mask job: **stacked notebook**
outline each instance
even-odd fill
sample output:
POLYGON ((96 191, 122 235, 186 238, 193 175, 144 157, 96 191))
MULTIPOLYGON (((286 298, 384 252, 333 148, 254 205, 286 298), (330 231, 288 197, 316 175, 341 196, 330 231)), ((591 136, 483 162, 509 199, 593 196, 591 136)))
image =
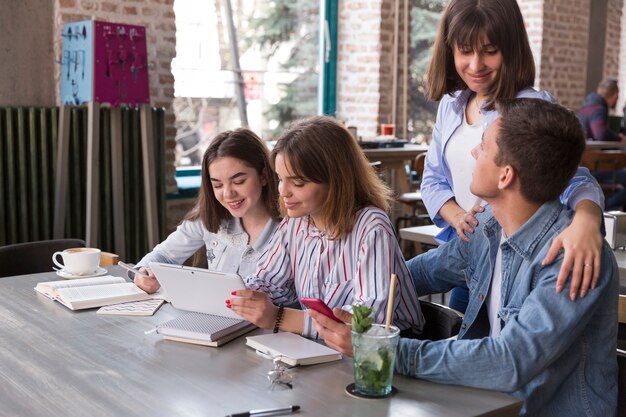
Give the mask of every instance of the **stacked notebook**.
POLYGON ((256 328, 256 326, 249 322, 244 320, 196 312, 189 312, 174 319, 158 325, 155 331, 164 337, 164 339, 215 347, 220 346, 256 328))

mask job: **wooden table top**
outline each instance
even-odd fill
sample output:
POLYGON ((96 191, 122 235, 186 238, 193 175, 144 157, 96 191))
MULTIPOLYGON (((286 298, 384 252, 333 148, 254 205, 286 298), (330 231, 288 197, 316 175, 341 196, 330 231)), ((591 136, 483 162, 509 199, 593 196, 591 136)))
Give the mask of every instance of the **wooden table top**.
POLYGON ((91 416, 220 416, 249 410, 301 405, 301 416, 392 416, 396 417, 443 416, 513 416, 519 413, 521 401, 506 394, 451 385, 442 385, 400 376, 393 377, 398 393, 389 399, 374 400, 354 399, 343 391, 353 381, 352 362, 348 357, 336 362, 292 369, 294 389, 278 388, 272 390, 266 376, 273 364, 245 345, 245 338, 241 337, 219 348, 213 348, 162 340, 158 334, 148 333, 156 325, 180 314, 168 304, 164 306, 152 317, 96 315, 95 309, 74 312, 32 291, 38 281, 59 279, 52 273, 0 278, 0 291, 2 295, 0 329, 0 414, 15 416, 91 416))

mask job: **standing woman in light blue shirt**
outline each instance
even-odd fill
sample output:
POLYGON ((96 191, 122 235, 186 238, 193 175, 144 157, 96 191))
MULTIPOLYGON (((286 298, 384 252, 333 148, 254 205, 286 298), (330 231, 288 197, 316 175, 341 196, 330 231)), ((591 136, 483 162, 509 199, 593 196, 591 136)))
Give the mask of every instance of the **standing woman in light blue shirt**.
MULTIPOLYGON (((498 115, 494 108, 495 101, 502 98, 527 97, 555 101, 548 92, 534 90, 535 66, 522 16, 516 0, 451 0, 444 12, 439 26, 427 75, 428 99, 440 101, 431 143, 426 159, 421 189, 425 205, 435 224, 445 229, 437 238, 441 241, 447 241, 457 236, 467 241, 466 233, 473 233, 477 222, 474 214, 483 210, 480 201, 468 190, 475 161, 469 153, 480 141, 483 132, 498 115)), ((584 296, 589 286, 594 287, 599 274, 602 237, 600 230, 604 200, 602 191, 586 168, 580 168, 561 197, 561 202, 577 211, 572 224, 554 240, 545 262, 552 262, 561 248, 565 250, 564 259, 557 283, 557 291, 561 290, 566 279, 572 273, 570 298, 575 299, 580 287, 580 297, 584 296)), ((453 289, 450 306, 464 312, 467 303, 467 288, 453 289)))
POLYGON ((196 204, 176 230, 164 241, 158 245, 139 262, 140 271, 150 274, 146 279, 138 275, 134 277, 135 284, 149 293, 155 292, 161 286, 146 265, 150 262, 181 264, 203 246, 206 250, 208 269, 226 272, 235 272, 242 276, 254 273, 260 256, 275 230, 279 220, 277 187, 275 175, 269 164, 269 152, 265 144, 258 136, 247 128, 223 132, 214 138, 204 155, 202 163, 202 183, 196 204))

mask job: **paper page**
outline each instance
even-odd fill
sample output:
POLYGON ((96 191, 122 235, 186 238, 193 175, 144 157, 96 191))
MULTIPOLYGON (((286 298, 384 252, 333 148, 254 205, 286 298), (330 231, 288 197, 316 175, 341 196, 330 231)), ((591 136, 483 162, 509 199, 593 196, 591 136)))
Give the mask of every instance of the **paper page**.
POLYGON ((109 305, 102 307, 97 311, 97 314, 106 315, 132 315, 149 316, 153 315, 164 302, 164 300, 158 299, 152 299, 140 301, 109 305))
POLYGON ((151 298, 151 296, 131 283, 116 283, 118 284, 99 285, 83 287, 67 288, 62 288, 57 291, 57 300, 71 309, 77 309, 99 307, 104 305, 141 300, 151 298))
POLYGON ((62 295, 66 301, 83 301, 90 300, 105 299, 123 295, 128 295, 141 293, 145 293, 145 292, 133 284, 125 282, 107 285, 90 286, 71 288, 62 288, 58 290, 59 295, 62 295))
POLYGON ((100 277, 84 278, 72 280, 61 280, 57 281, 41 282, 36 285, 35 290, 53 299, 56 290, 63 288, 67 288, 87 286, 102 285, 127 282, 123 278, 110 275, 106 275, 100 277))

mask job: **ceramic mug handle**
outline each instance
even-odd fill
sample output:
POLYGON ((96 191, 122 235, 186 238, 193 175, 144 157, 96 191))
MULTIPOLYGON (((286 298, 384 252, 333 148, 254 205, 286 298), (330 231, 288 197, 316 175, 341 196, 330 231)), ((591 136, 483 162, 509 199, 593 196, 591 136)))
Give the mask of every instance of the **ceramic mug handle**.
POLYGON ((64 252, 58 251, 52 255, 52 260, 55 265, 60 268, 64 270, 65 266, 57 261, 57 256, 62 254, 64 252))

